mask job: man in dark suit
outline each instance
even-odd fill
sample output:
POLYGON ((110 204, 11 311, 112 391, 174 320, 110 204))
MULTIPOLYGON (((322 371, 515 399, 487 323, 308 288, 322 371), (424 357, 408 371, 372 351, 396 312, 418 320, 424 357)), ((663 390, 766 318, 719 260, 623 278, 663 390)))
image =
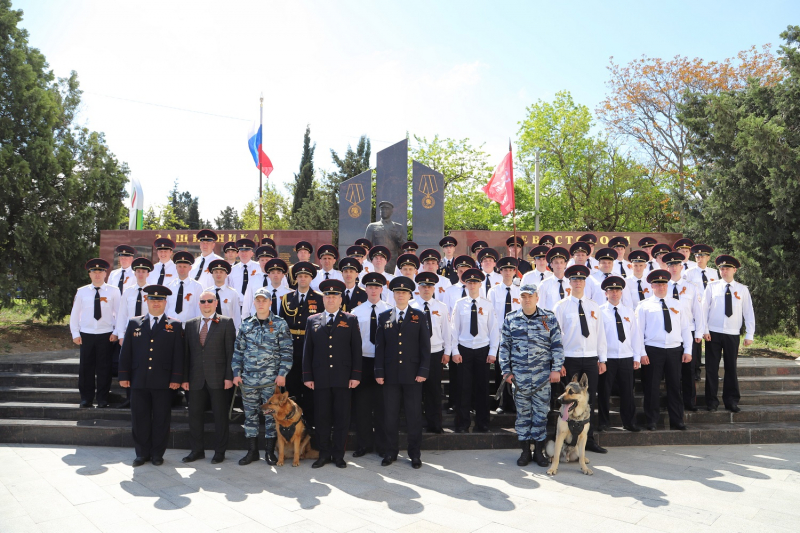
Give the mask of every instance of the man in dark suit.
POLYGON ((387 451, 381 464, 387 466, 397 459, 399 448, 399 428, 400 408, 402 403, 406 415, 408 436, 408 453, 414 469, 421 468, 420 450, 422 437, 422 383, 428 378, 430 365, 430 333, 424 313, 407 305, 416 287, 414 281, 399 275, 389 283, 389 288, 393 291, 396 307, 380 314, 378 318, 374 373, 377 382, 383 386, 385 419, 384 423, 388 445, 387 451))
POLYGON ((152 464, 156 466, 163 464, 163 455, 167 446, 171 416, 172 390, 177 390, 183 381, 184 355, 182 326, 180 321, 169 318, 164 314, 167 296, 171 295, 171 290, 161 285, 148 285, 143 291, 147 296, 148 314, 130 319, 127 326, 121 351, 119 371, 119 386, 132 389, 131 400, 132 430, 136 454, 133 467, 140 466, 152 459, 152 464))
POLYGON ((320 288, 323 293, 324 311, 308 318, 306 327, 303 360, 303 380, 306 387, 314 390, 314 404, 316 416, 316 431, 320 454, 311 467, 318 468, 332 461, 340 468, 347 467, 343 457, 350 422, 351 390, 360 384, 361 377, 362 355, 362 341, 357 316, 340 311, 341 302, 345 284, 338 280, 326 280, 320 283, 320 288))
MULTIPOLYGON (((368 299, 366 291, 359 286, 359 276, 362 271, 362 266, 358 259, 351 257, 345 257, 339 263, 339 269, 342 274, 345 285, 345 290, 342 296, 342 311, 352 313, 353 309, 368 299)), ((357 246, 353 247, 363 251, 363 248, 357 246)))
POLYGON ((228 417, 228 396, 225 391, 233 387, 233 377, 231 364, 236 333, 232 318, 216 314, 215 309, 217 301, 214 292, 206 291, 200 295, 199 305, 202 316, 190 319, 184 325, 185 351, 183 376, 185 380, 182 385, 185 390, 191 390, 189 401, 189 418, 191 453, 182 459, 185 464, 205 457, 203 437, 204 433, 204 416, 207 396, 210 396, 215 425, 215 452, 211 462, 216 465, 224 460, 227 446, 229 430, 228 417))

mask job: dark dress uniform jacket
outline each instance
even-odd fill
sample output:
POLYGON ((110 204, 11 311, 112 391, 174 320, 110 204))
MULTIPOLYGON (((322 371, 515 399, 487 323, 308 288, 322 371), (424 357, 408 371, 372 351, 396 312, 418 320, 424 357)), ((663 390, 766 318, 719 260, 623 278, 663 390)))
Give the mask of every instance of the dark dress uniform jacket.
POLYGON ((281 303, 279 311, 279 316, 285 319, 290 329, 294 341, 302 340, 308 318, 317 313, 324 311, 323 297, 321 293, 309 289, 304 304, 300 306, 300 297, 297 291, 288 293, 281 298, 281 303))
POLYGON ((206 339, 205 346, 201 345, 199 334, 203 324, 203 317, 192 318, 184 324, 185 348, 184 378, 189 382, 190 390, 200 390, 207 381, 209 389, 224 389, 224 380, 232 381, 233 377, 231 365, 236 333, 232 318, 220 315, 216 315, 209 323, 209 329, 206 339))
POLYGON ((129 321, 121 350, 118 377, 119 381, 130 381, 132 389, 167 389, 171 383, 183 383, 184 353, 182 323, 163 314, 155 330, 151 331, 152 316, 146 315, 133 318, 129 321))
POLYGON ((342 293, 342 305, 341 310, 350 313, 354 308, 368 300, 367 294, 365 290, 360 288, 357 283, 351 291, 350 297, 348 300, 345 296, 345 292, 342 293))
POLYGON ((430 364, 430 335, 424 313, 409 306, 405 310, 402 326, 398 328, 396 308, 382 312, 378 317, 378 326, 376 334, 376 346, 374 372, 376 378, 384 378, 386 384, 413 384, 417 375, 428 379, 430 364))
POLYGON ((314 381, 314 390, 332 387, 341 387, 348 388, 350 379, 361 381, 362 349, 362 340, 357 316, 337 310, 333 327, 326 326, 328 313, 323 311, 310 317, 307 322, 303 359, 303 382, 314 381))

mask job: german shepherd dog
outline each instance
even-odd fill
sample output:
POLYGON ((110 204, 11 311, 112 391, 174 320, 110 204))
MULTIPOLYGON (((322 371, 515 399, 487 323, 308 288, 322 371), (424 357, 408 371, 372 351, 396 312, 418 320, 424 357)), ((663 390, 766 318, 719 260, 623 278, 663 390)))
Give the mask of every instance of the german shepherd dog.
POLYGON ((592 476, 593 472, 587 465, 589 461, 585 456, 585 449, 588 438, 590 411, 588 388, 588 378, 584 373, 579 382, 577 373, 566 387, 565 392, 558 399, 561 405, 560 414, 557 424, 555 441, 548 441, 546 451, 552 462, 547 474, 553 476, 557 474, 560 458, 567 462, 578 460, 583 473, 592 476))
POLYGON ((267 402, 261 406, 262 413, 266 416, 273 416, 278 430, 278 457, 277 466, 284 466, 286 446, 290 444, 294 450, 291 455, 293 468, 299 466, 299 461, 304 458, 317 459, 319 452, 312 449, 310 445, 311 439, 302 416, 302 409, 288 395, 288 391, 281 393, 277 389, 267 402))

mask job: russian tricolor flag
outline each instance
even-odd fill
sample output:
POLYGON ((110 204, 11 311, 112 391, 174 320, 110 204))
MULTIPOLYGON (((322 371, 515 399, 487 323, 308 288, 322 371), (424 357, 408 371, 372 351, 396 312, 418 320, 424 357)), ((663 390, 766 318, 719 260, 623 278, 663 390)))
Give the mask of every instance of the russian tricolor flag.
POLYGON ((269 158, 263 149, 262 136, 262 126, 254 121, 251 127, 248 137, 248 146, 255 163, 256 167, 260 167, 263 174, 268 177, 273 170, 273 166, 269 158))

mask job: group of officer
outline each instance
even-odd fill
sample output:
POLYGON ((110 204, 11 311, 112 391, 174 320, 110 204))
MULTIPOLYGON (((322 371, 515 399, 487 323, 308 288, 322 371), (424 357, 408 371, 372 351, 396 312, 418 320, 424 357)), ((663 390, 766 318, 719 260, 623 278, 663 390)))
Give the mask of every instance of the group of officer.
MULTIPOLYGON (((522 260, 523 240, 509 236, 504 258, 482 240, 470 244, 471 255, 455 256, 456 239, 448 235, 439 242, 441 251, 404 243, 393 274, 386 271, 392 253, 361 238, 341 258, 333 244, 316 249, 317 264, 310 261, 315 248, 305 240, 294 245, 299 260, 291 266, 278 257, 275 242, 265 237, 258 247, 250 238, 224 244, 224 258, 214 255, 215 232, 200 230, 201 256, 179 251, 170 239, 156 239, 158 264, 136 254, 132 246, 117 246, 120 267, 104 278, 111 265, 99 258, 85 264, 92 283, 77 290, 71 321, 72 335, 81 352, 80 379, 81 407, 106 407, 114 362, 122 386, 129 390, 137 464, 162 462, 174 389, 188 390, 193 451, 183 461, 203 458, 202 412, 209 394, 217 426, 214 462, 224 461, 227 431, 226 389, 241 387, 249 451, 240 465, 261 459, 257 444, 260 407, 277 387, 285 387, 301 407, 320 454, 315 469, 331 461, 342 469, 351 413, 356 415, 356 458, 376 451, 385 466, 397 460, 400 408, 406 413, 410 465, 419 469, 422 432, 442 433, 442 369, 448 368, 450 385, 446 408, 455 415, 455 432, 489 432, 490 412, 517 412, 516 430, 523 449, 518 464, 526 465, 532 460, 543 466, 547 413, 559 385, 575 374, 587 374, 592 412, 587 450, 606 453, 594 440, 594 432, 610 427, 609 399, 613 389, 619 393, 622 428, 637 432, 633 394, 635 371, 640 372, 648 430, 657 429, 660 379, 665 378, 670 428, 684 430, 683 409, 696 410, 696 384, 703 338, 706 342, 706 409, 718 409, 718 363, 726 362, 722 397, 726 408, 738 413, 737 354, 742 323, 746 326, 745 346, 751 344, 755 326, 749 290, 733 279, 740 263, 728 254, 715 258, 719 271, 708 267, 712 248, 683 238, 670 245, 646 236, 638 242, 640 249, 626 254, 630 242, 619 236, 595 251, 597 237, 587 233, 567 250, 548 234, 522 260)), ((276 426, 268 415, 265 430, 267 464, 275 464, 276 426)))

